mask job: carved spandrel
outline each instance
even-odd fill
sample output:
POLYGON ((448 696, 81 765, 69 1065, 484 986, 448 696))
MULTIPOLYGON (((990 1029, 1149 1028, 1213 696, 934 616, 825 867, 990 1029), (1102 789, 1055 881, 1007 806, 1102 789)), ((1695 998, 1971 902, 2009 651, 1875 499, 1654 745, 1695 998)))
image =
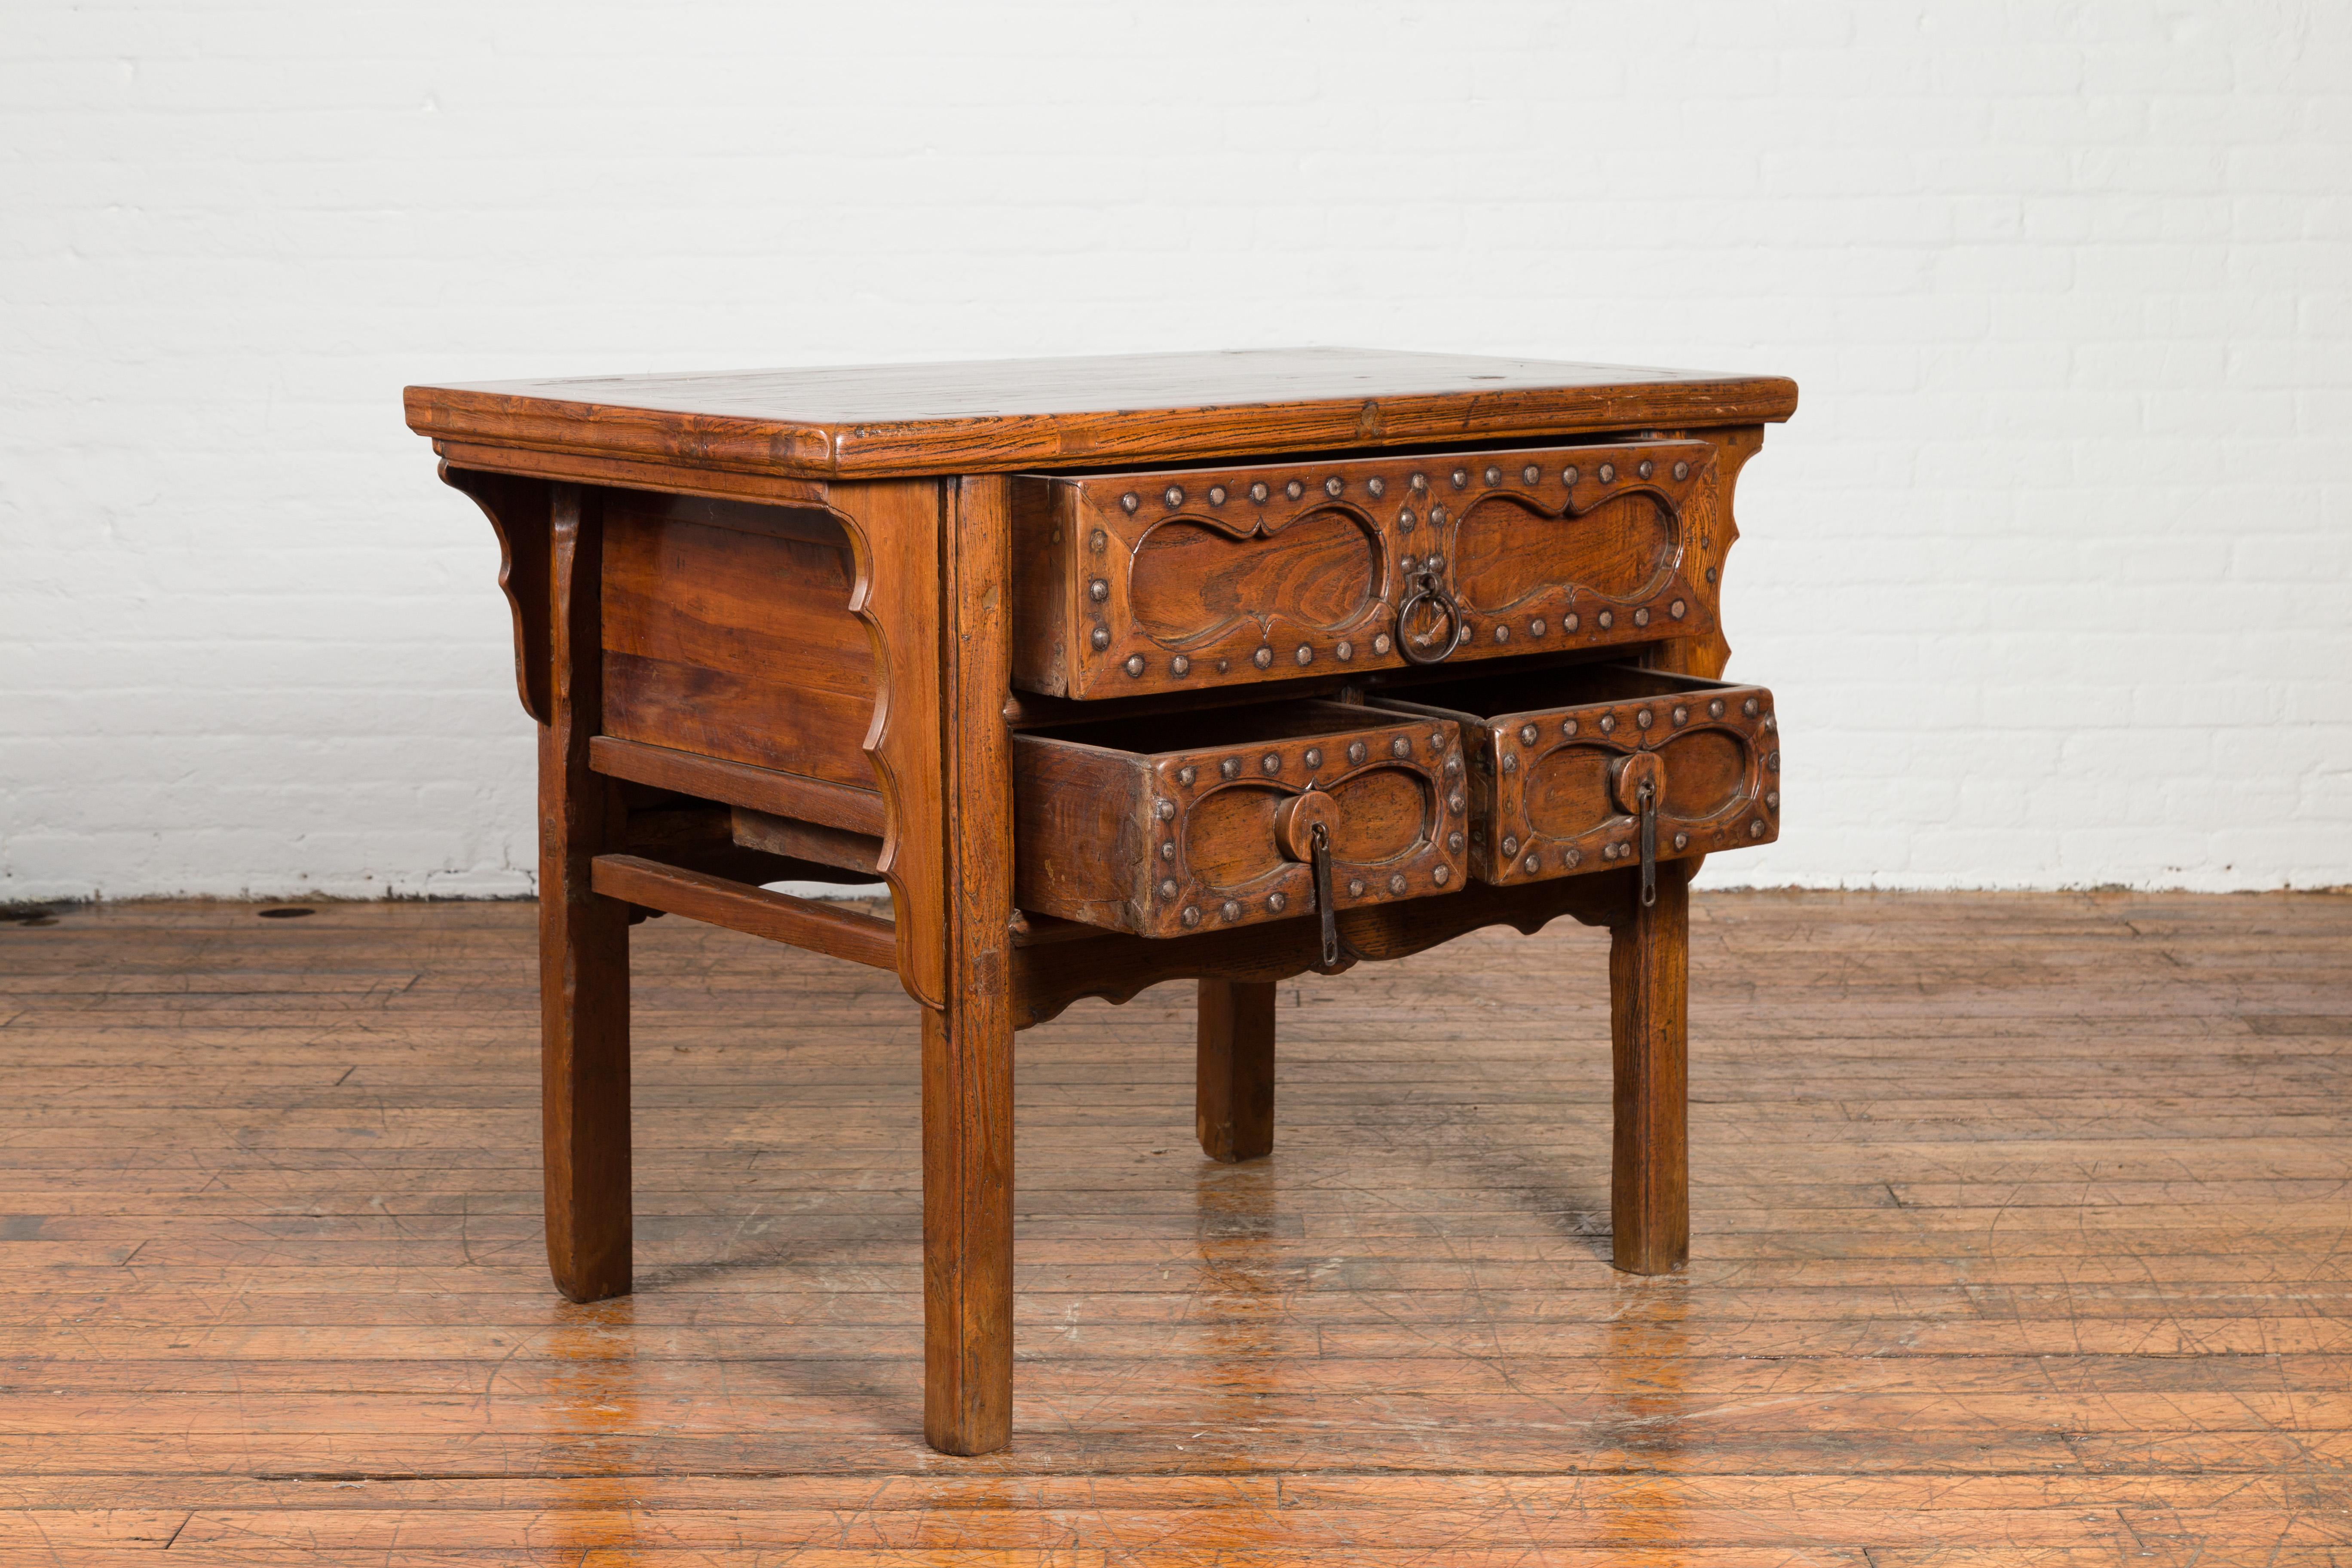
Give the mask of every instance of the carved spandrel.
POLYGON ((472 499, 490 522, 502 548, 499 584, 512 614, 518 692, 525 711, 537 722, 547 723, 551 713, 550 627, 551 485, 542 479, 455 467, 446 461, 437 467, 441 480, 472 499))

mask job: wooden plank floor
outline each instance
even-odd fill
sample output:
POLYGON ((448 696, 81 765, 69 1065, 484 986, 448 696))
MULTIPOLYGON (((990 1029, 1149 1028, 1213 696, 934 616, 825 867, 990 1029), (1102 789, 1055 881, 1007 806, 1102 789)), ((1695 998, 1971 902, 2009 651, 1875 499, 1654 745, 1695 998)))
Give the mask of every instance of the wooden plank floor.
POLYGON ((943 1459, 919 1445, 915 1015, 891 978, 667 918, 638 931, 638 1294, 592 1309, 562 1305, 546 1284, 538 1230, 532 910, 528 905, 335 905, 282 922, 239 905, 125 905, 0 928, 1 1563, 77 1563, 156 1552, 198 1563, 1108 1563, 2304 1564, 2352 1563, 2352 900, 2336 897, 1805 895, 1704 896, 1693 918, 1695 1262, 1679 1279, 1622 1278, 1607 1258, 1605 938, 1583 930, 1483 934, 1409 962, 1283 986, 1278 1150, 1269 1162, 1223 1168, 1192 1147, 1190 988, 1077 1007, 1020 1047, 1019 1388, 1014 1447, 983 1461, 943 1459))

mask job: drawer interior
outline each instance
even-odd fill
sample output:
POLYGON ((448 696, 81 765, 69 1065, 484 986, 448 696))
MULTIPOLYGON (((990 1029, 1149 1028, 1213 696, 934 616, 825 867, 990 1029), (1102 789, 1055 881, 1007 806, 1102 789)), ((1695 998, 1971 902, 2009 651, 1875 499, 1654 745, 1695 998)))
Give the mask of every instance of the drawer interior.
POLYGON ((1727 683, 1612 662, 1592 663, 1380 689, 1374 698, 1383 703, 1440 709, 1486 719, 1536 710, 1637 700, 1689 692, 1730 689, 1727 683))
POLYGON ((1148 753, 1198 751, 1344 732, 1382 723, 1389 718, 1357 706, 1318 700, 1294 700, 1082 721, 1030 729, 1024 732, 1110 750, 1148 753))

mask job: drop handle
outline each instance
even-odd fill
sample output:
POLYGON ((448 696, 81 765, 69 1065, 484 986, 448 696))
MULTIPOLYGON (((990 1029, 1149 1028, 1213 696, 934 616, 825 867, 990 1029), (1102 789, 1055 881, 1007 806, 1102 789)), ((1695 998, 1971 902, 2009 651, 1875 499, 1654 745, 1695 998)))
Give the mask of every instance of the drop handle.
POLYGON ((1658 816, 1665 779, 1663 759, 1654 752, 1639 752, 1623 758, 1614 765, 1612 783, 1620 805, 1637 817, 1640 863, 1640 901, 1643 908, 1654 906, 1658 816))
POLYGON ((1310 865, 1314 904, 1319 918, 1321 966, 1327 973, 1340 962, 1341 951, 1332 885, 1330 838, 1339 812, 1328 794, 1312 787, 1286 800, 1277 808, 1275 824, 1277 845, 1287 858, 1310 865))

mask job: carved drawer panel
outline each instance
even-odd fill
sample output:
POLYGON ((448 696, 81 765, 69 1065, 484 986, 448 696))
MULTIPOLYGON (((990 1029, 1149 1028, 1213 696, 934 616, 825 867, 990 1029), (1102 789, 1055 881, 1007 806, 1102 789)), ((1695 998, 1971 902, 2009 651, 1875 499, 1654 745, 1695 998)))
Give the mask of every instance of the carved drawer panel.
POLYGON ((1713 630, 1713 590, 1685 574, 1694 533, 1712 526, 1717 478, 1714 446, 1703 440, 1653 440, 1466 454, 1257 464, 1148 472, 1015 478, 1014 684, 1047 695, 1097 698, 1703 635, 1713 630))
POLYGON ((1157 938, 1307 915, 1316 910, 1312 845, 1320 824, 1336 910, 1456 891, 1465 884, 1470 803, 1460 728, 1451 720, 1319 701, 1289 701, 1076 724, 1016 734, 1013 748, 1017 904, 1025 910, 1157 938))
POLYGON ((1654 857, 1668 860, 1774 841, 1780 821, 1780 740, 1770 691, 1612 663, 1597 663, 1491 679, 1398 688, 1373 700, 1374 709, 1457 721, 1465 734, 1472 798, 1470 870, 1480 880, 1503 886, 1618 867, 1642 858, 1643 786, 1655 807, 1654 857))

